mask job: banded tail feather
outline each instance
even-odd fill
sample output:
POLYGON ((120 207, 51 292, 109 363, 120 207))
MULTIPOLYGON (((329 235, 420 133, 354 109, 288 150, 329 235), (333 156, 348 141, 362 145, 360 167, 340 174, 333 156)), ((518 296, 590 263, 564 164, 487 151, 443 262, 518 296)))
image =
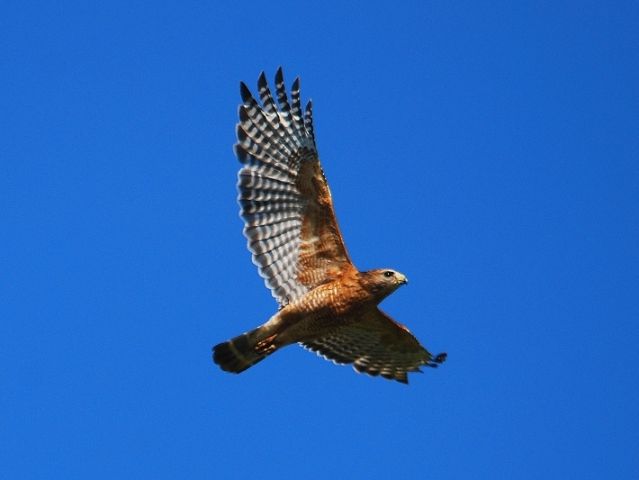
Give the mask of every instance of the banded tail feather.
POLYGON ((213 360, 222 370, 234 373, 240 373, 261 361, 276 350, 275 346, 269 343, 270 337, 265 338, 266 329, 262 326, 245 333, 225 342, 219 344, 213 347, 213 360))

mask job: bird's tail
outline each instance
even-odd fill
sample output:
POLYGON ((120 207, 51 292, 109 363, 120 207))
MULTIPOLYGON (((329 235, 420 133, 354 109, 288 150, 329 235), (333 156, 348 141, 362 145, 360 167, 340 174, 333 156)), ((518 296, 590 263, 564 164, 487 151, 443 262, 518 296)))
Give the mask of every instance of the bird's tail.
POLYGON ((276 335, 272 335, 268 336, 268 331, 263 325, 255 329, 238 336, 226 342, 221 343, 213 347, 213 360, 222 370, 235 373, 239 373, 245 370, 259 362, 275 351, 278 348, 272 343, 276 335))

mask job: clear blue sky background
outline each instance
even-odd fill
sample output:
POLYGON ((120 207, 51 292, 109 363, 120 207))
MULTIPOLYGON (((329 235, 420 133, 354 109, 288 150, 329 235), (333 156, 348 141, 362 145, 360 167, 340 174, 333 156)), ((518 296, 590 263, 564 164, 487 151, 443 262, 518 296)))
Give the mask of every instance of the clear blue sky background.
POLYGON ((0 464, 6 478, 522 478, 639 478, 639 127, 639 5, 635 2, 486 2, 464 1, 383 2, 41 2, 4 1, 0 10, 0 264, 0 464), (409 386, 355 374, 350 367, 337 367, 297 347, 289 347, 238 377, 223 373, 210 360, 210 346, 264 322, 277 308, 251 263, 241 232, 235 187, 238 164, 232 153, 241 79, 253 87, 262 68, 271 76, 283 64, 289 85, 300 74, 303 99, 314 98, 317 140, 349 251, 360 269, 389 266, 406 273, 412 282, 382 304, 434 351, 448 351, 450 360, 441 368, 412 376, 409 386))

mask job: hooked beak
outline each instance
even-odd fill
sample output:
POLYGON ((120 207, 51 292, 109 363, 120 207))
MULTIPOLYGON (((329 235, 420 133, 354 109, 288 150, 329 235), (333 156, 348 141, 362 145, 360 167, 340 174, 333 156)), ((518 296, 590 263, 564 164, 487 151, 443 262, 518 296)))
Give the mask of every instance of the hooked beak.
POLYGON ((404 285, 408 283, 408 280, 406 276, 402 275, 401 276, 399 279, 399 281, 400 285, 404 285))

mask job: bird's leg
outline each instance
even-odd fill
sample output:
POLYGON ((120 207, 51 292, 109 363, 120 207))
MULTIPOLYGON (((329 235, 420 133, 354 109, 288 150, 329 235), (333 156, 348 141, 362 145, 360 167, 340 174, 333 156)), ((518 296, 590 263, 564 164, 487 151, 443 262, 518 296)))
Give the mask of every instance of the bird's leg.
POLYGON ((258 342, 257 343, 254 348, 257 353, 263 354, 267 354, 271 353, 276 350, 277 346, 273 342, 277 336, 277 334, 273 334, 258 342))

